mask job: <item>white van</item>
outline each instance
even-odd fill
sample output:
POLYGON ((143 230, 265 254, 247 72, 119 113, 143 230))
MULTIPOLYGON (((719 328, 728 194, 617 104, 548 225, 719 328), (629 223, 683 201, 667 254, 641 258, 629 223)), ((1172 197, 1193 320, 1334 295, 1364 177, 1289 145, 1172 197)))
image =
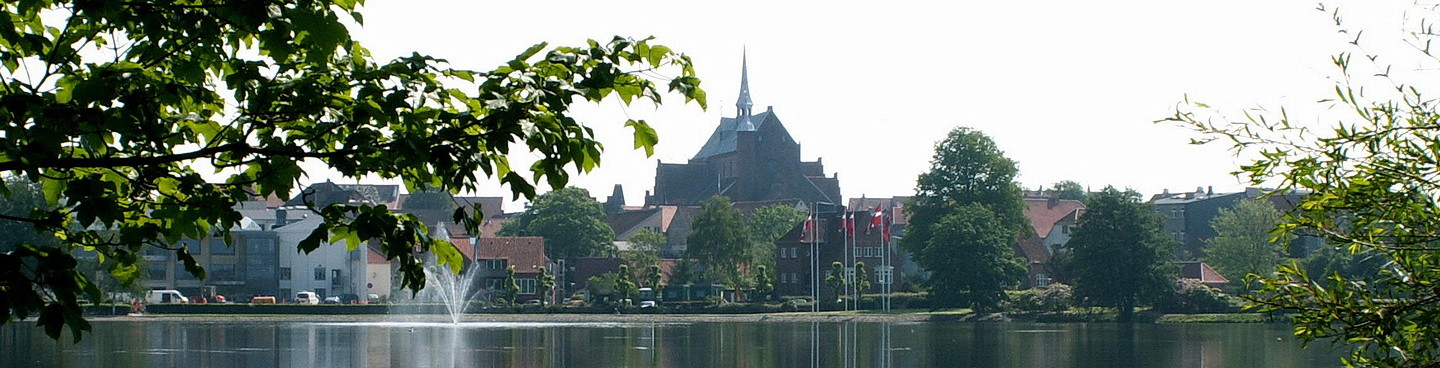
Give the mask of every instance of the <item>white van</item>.
POLYGON ((184 296, 177 290, 150 290, 146 292, 145 299, 146 303, 154 304, 167 303, 189 303, 189 299, 184 296))
POLYGON ((315 292, 308 291, 300 291, 296 293, 294 298, 294 302, 298 304, 319 304, 320 300, 315 292))

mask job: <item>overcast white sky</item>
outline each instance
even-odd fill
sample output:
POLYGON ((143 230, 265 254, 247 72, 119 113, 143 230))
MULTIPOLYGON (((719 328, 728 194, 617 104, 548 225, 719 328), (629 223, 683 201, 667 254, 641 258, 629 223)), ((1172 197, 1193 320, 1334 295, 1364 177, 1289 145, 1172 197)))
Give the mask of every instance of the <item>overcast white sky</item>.
MULTIPOLYGON (((1019 166, 1021 184, 1031 189, 1061 180, 1075 180, 1098 189, 1106 185, 1134 188, 1146 194, 1214 185, 1217 191, 1236 191, 1244 186, 1230 174, 1239 163, 1225 146, 1191 146, 1188 130, 1150 123, 1168 115, 1186 94, 1195 100, 1238 108, 1310 102, 1329 97, 1330 55, 1344 49, 1346 40, 1313 2, 1234 0, 1184 1, 977 1, 793 2, 562 1, 530 2, 369 0, 363 10, 366 22, 355 34, 380 60, 417 52, 449 59, 455 67, 487 71, 534 43, 578 44, 588 38, 606 40, 615 35, 648 37, 693 57, 710 98, 708 111, 674 96, 665 107, 623 106, 618 100, 583 109, 579 116, 609 145, 600 168, 572 182, 603 199, 616 183, 624 185, 629 205, 638 205, 653 186, 656 162, 685 162, 698 150, 722 116, 735 116, 742 50, 748 50, 750 87, 758 111, 771 105, 802 148, 804 160, 823 159, 827 174, 839 174, 844 197, 911 195, 916 176, 928 168, 934 144, 955 126, 970 126, 990 135, 1019 166), (632 150, 629 132, 620 125, 628 117, 647 119, 662 136, 654 158, 632 150)), ((1351 22, 1380 24, 1399 21, 1406 1, 1339 1, 1351 22)), ((498 187, 480 195, 509 195, 498 187)), ((506 211, 521 211, 522 205, 507 203, 506 211)))

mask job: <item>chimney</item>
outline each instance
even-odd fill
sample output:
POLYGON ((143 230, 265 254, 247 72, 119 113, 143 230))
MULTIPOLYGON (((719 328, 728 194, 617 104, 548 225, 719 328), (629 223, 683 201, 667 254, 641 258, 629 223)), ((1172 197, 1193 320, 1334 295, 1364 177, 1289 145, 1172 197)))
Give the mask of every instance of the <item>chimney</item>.
POLYGON ((286 225, 287 221, 287 211, 283 209, 277 209, 275 212, 275 223, 271 228, 278 228, 286 225))

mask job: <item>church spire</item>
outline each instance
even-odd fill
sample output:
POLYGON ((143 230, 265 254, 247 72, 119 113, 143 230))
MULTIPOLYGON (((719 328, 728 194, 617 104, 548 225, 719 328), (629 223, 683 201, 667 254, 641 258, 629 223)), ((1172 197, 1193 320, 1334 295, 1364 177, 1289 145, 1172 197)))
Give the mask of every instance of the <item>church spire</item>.
POLYGON ((750 95, 748 85, 748 59, 746 51, 742 51, 742 71, 740 91, 736 104, 737 108, 737 131, 754 131, 755 127, 751 121, 751 111, 753 104, 750 95))

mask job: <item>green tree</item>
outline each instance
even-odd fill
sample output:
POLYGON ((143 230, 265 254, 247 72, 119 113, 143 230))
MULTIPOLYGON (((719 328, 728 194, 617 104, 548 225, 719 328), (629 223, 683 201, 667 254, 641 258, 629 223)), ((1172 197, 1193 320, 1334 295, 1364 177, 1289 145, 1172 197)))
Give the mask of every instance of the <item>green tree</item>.
POLYGON ((716 196, 702 201, 700 212, 696 214, 692 224, 692 230, 687 239, 687 255, 697 260, 710 271, 738 291, 742 288, 746 269, 752 260, 752 238, 740 212, 733 208, 728 197, 716 196))
POLYGON ((1086 189, 1078 182, 1069 180, 1063 180, 1052 185, 1052 190, 1057 194, 1060 199, 1078 200, 1083 201, 1086 199, 1087 193, 1086 189))
POLYGON ((760 297, 762 301, 771 299, 775 289, 773 279, 769 270, 769 268, 764 265, 760 265, 756 267, 755 284, 755 291, 760 297))
POLYGON ((515 270, 513 265, 509 265, 506 270, 506 277, 502 281, 502 295, 506 304, 511 306, 515 305, 517 295, 520 289, 515 276, 515 270))
POLYGON ((7 221, 11 219, 27 219, 36 211, 43 213, 51 210, 51 206, 47 205, 39 183, 32 182, 19 177, 6 174, 3 178, 4 192, 9 194, 0 204, 0 253, 10 252, 18 248, 22 244, 30 244, 41 247, 53 247, 60 243, 52 234, 43 232, 44 228, 37 228, 33 223, 22 221, 7 221))
POLYGON ((550 291, 555 287, 555 276, 544 266, 538 268, 539 274, 537 281, 537 291, 540 296, 541 304, 543 308, 550 298, 550 291))
MULTIPOLYGON (((224 240, 242 217, 234 205, 253 195, 289 198, 306 175, 301 163, 323 166, 347 178, 375 177, 400 180, 411 191, 433 188, 468 192, 491 180, 507 185, 515 196, 534 197, 536 182, 563 188, 573 170, 585 173, 598 165, 602 148, 591 129, 569 115, 570 106, 617 96, 626 103, 639 99, 660 103, 662 84, 705 106, 689 58, 649 41, 620 38, 568 48, 537 44, 496 69, 484 72, 452 68, 443 60, 419 53, 379 63, 351 36, 349 26, 363 23, 357 1, 255 1, 235 2, 135 2, 25 1, 0 4, 10 22, 0 25, 0 120, 0 173, 19 175, 40 185, 51 208, 3 219, 33 225, 66 241, 60 245, 22 244, 0 259, 0 322, 36 315, 48 336, 58 337, 66 325, 77 340, 90 327, 81 315, 78 294, 99 300, 99 289, 75 267, 74 248, 95 247, 112 274, 129 282, 137 276, 144 247, 161 247, 174 252, 191 274, 206 274, 190 253, 167 245, 216 233, 224 240), (515 171, 507 158, 514 148, 537 156, 526 172, 515 171)), ((332 239, 343 240, 352 250, 371 240, 398 266, 399 286, 417 292, 425 283, 421 253, 435 253, 437 262, 459 272, 461 255, 451 244, 429 238, 424 225, 413 216, 390 212, 381 205, 338 204, 311 210, 325 221, 299 247, 307 252, 332 239)), ((658 137, 645 121, 631 120, 635 146, 652 153, 658 137)), ((457 220, 478 233, 474 214, 457 211, 457 220)))
POLYGON ((1252 274, 1267 277, 1272 276, 1277 266, 1286 260, 1285 253, 1289 236, 1282 235, 1278 238, 1271 234, 1282 222, 1282 214, 1266 201, 1258 200, 1242 200, 1233 208, 1221 209, 1219 213, 1211 222, 1211 226, 1216 232, 1216 236, 1207 241, 1205 262, 1212 266, 1225 277, 1233 282, 1240 283, 1244 292, 1248 293, 1254 285, 1255 279, 1246 276, 1252 274))
POLYGON ((955 209, 935 223, 929 241, 918 248, 911 248, 917 262, 933 271, 928 283, 932 308, 951 307, 969 307, 979 311, 995 311, 1007 298, 1005 290, 1019 285, 1026 275, 1025 263, 1014 255, 1013 246, 1014 241, 1013 232, 1006 231, 994 214, 980 204, 968 204, 955 209))
POLYGON ((832 263, 831 268, 824 281, 825 286, 829 287, 836 295, 836 303, 838 304, 842 301, 841 297, 844 293, 846 285, 844 266, 842 262, 836 261, 832 263))
POLYGON ((540 195, 512 225, 502 229, 501 234, 508 236, 539 236, 544 238, 547 255, 557 259, 571 259, 581 257, 614 255, 618 252, 613 242, 614 232, 604 220, 605 216, 602 204, 589 195, 588 191, 582 188, 562 188, 540 195))
POLYGON ((646 281, 646 286, 651 288, 658 292, 662 287, 660 283, 663 277, 661 268, 657 265, 653 265, 646 267, 644 278, 645 283, 646 281))
POLYGON ((872 284, 869 279, 868 272, 866 269, 866 264, 863 262, 856 262, 855 267, 855 286, 857 293, 863 295, 867 290, 871 288, 872 284))
POLYGON ((1349 26, 1338 11, 1321 4, 1352 43, 1330 59, 1339 74, 1333 77, 1335 97, 1321 101, 1319 110, 1309 106, 1246 110, 1241 113, 1186 100, 1168 121, 1200 132, 1199 142, 1218 140, 1231 143, 1234 149, 1254 159, 1241 167, 1240 174, 1252 183, 1274 186, 1273 195, 1300 194, 1295 211, 1289 212, 1280 229, 1291 234, 1324 237, 1329 246, 1313 257, 1312 268, 1330 269, 1319 275, 1303 267, 1284 265, 1248 298, 1264 309, 1293 312, 1296 335, 1307 342, 1323 338, 1352 345, 1346 364, 1363 367, 1440 367, 1440 271, 1440 202, 1435 201, 1440 185, 1434 173, 1440 170, 1440 129, 1435 125, 1440 112, 1430 86, 1436 72, 1436 50, 1428 46, 1436 39, 1434 8, 1418 3, 1405 32, 1370 32, 1349 26), (1415 54, 1381 55, 1372 53, 1373 34, 1406 34, 1415 54), (1372 262, 1383 266, 1376 272, 1334 272, 1372 262), (1318 116, 1301 115, 1299 111, 1318 111, 1318 116))
POLYGON ((621 258, 625 259, 628 263, 642 267, 646 267, 658 265, 660 261, 661 247, 668 242, 665 234, 649 229, 642 229, 633 234, 628 241, 630 245, 630 250, 621 252, 621 258))
POLYGON ((765 266, 774 269, 776 260, 776 250, 775 241, 782 237, 805 219, 806 212, 789 205, 777 204, 758 208, 751 212, 745 221, 752 239, 748 264, 755 266, 765 266))
POLYGON ((1120 322, 1133 321, 1134 310, 1141 301, 1152 300, 1168 293, 1175 280, 1174 269, 1167 264, 1174 244, 1174 240, 1162 235, 1160 218, 1140 198, 1140 194, 1133 191, 1121 191, 1108 186, 1100 192, 1092 193, 1084 215, 1080 218, 1067 246, 1072 251, 1067 268, 1073 277, 1074 297, 1090 304, 1118 308, 1120 322))
POLYGON ((906 202, 907 214, 911 217, 905 236, 900 239, 901 247, 916 256, 916 262, 932 273, 928 281, 934 306, 971 306, 981 309, 991 309, 1006 298, 1003 288, 1019 284, 1024 279, 1023 264, 1020 273, 1015 271, 1012 247, 1021 236, 1033 232, 1023 214, 1022 190, 1015 181, 1018 171, 1015 162, 1005 157, 991 139, 982 133, 965 127, 956 127, 937 145, 929 171, 918 176, 915 196, 906 202), (960 267, 963 262, 982 262, 986 267, 960 267))
POLYGON ((622 303, 626 300, 631 299, 638 291, 638 287, 632 280, 632 275, 628 265, 622 263, 616 272, 617 276, 614 282, 614 289, 621 299, 619 302, 622 303))

